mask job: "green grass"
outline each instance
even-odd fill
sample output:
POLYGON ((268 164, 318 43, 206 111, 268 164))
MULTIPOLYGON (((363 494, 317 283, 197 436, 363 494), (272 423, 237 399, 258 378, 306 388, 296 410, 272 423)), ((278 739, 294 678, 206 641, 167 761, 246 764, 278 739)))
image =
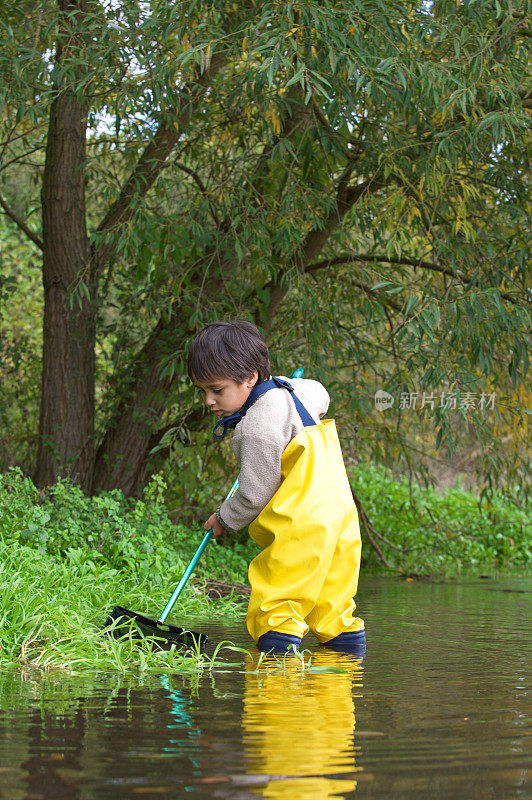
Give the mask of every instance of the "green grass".
MULTIPOLYGON (((205 667, 207 657, 198 653, 161 652, 129 640, 123 642, 102 637, 101 626, 114 605, 122 605, 154 618, 161 612, 204 532, 172 526, 162 505, 154 496, 129 504, 117 493, 98 498, 86 498, 77 488, 61 482, 46 498, 41 497, 30 481, 15 470, 0 476, 0 664, 16 662, 43 668, 60 668, 88 671, 110 668, 122 672, 163 668, 184 672, 205 667)), ((187 617, 211 617, 242 611, 233 601, 219 601, 213 604, 192 585, 187 585, 168 619, 182 625, 187 617)), ((224 579, 238 580, 247 566, 245 557, 238 552, 229 553, 224 568, 218 570, 224 579)), ((212 570, 219 544, 212 542, 198 572, 204 577, 212 570)))
MULTIPOLYGON (((174 650, 167 652, 157 651, 132 639, 120 641, 102 636, 101 625, 114 605, 120 602, 135 610, 153 617, 164 607, 168 593, 161 587, 153 587, 148 580, 115 569, 103 563, 89 559, 79 550, 71 550, 61 562, 23 545, 14 549, 0 541, 0 664, 17 661, 21 664, 44 668, 65 668, 81 671, 111 668, 120 672, 163 668, 184 671, 205 665, 207 659, 199 653, 183 655, 174 650)), ((178 603, 172 617, 182 622, 186 616, 206 614, 206 600, 189 592, 178 603)))

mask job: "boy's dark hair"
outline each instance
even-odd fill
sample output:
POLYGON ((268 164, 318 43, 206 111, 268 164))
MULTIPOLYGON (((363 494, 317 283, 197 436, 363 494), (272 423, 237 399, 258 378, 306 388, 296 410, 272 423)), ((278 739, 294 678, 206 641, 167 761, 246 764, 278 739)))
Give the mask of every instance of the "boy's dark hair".
POLYGON ((188 372, 190 379, 204 381, 217 378, 230 378, 241 384, 256 370, 258 374, 258 383, 269 379, 271 373, 268 348, 256 326, 246 321, 238 320, 234 322, 217 322, 207 325, 196 337, 191 344, 188 355, 188 372))

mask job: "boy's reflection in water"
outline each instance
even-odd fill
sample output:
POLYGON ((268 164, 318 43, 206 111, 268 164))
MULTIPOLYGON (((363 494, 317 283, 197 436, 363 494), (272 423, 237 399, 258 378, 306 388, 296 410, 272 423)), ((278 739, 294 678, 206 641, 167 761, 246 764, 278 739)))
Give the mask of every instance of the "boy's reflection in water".
POLYGON ((244 748, 248 775, 265 775, 265 785, 258 785, 253 791, 259 797, 275 800, 325 800, 344 797, 357 788, 354 735, 355 723, 355 698, 361 697, 363 667, 361 659, 320 648, 312 654, 311 667, 317 669, 343 669, 343 672, 308 672, 301 669, 300 661, 294 656, 279 659, 267 658, 258 666, 259 654, 246 658, 243 721, 244 748))

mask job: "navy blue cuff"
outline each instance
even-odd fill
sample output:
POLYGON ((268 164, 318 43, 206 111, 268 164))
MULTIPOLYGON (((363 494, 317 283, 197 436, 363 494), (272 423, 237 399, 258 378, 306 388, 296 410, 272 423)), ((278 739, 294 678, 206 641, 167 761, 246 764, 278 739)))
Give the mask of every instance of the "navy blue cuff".
POLYGON ((268 631, 259 638, 257 642, 257 647, 260 651, 268 653, 284 653, 288 651, 299 650, 299 646, 301 642, 301 638, 294 635, 290 635, 275 631, 268 631))
POLYGON ((363 655, 366 650, 366 638, 365 631, 363 628, 362 630, 342 633, 330 640, 324 643, 325 646, 340 652, 350 653, 354 655, 363 655))

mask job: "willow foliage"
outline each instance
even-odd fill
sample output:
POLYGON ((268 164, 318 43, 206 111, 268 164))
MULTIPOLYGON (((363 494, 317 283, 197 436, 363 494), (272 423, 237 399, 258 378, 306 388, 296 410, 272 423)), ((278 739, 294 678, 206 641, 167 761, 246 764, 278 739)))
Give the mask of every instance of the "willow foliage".
POLYGON ((0 91, 5 99, 0 170, 2 209, 45 257, 45 349, 69 365, 65 388, 44 367, 37 476, 43 484, 62 474, 75 476, 86 489, 122 487, 128 493, 137 491, 185 424, 194 431, 199 425, 191 391, 183 377, 183 354, 194 331, 211 319, 248 316, 265 329, 280 373, 300 365, 330 386, 346 438, 357 458, 371 453, 391 462, 425 468, 435 448, 472 448, 488 482, 523 480, 527 408, 532 404, 524 388, 530 325, 527 117, 532 101, 523 83, 529 60, 525 3, 471 1, 419 3, 377 0, 334 2, 110 2, 60 0, 57 5, 14 3, 3 15, 0 91), (54 274, 64 289, 64 318, 85 329, 86 354, 79 360, 56 317, 47 317, 54 274), (77 235, 53 217, 54 197, 79 181, 69 209, 77 235), (83 398, 83 420, 62 416, 61 392, 83 398), (373 397, 379 388, 394 397, 394 407, 378 410, 373 397), (76 162, 63 156, 74 131, 80 143, 76 162), (73 108, 77 115, 72 130, 61 126, 73 108), (41 187, 44 236, 36 207, 41 187), (51 269, 51 257, 66 253, 51 269), (86 250, 75 245, 86 235, 86 250))

